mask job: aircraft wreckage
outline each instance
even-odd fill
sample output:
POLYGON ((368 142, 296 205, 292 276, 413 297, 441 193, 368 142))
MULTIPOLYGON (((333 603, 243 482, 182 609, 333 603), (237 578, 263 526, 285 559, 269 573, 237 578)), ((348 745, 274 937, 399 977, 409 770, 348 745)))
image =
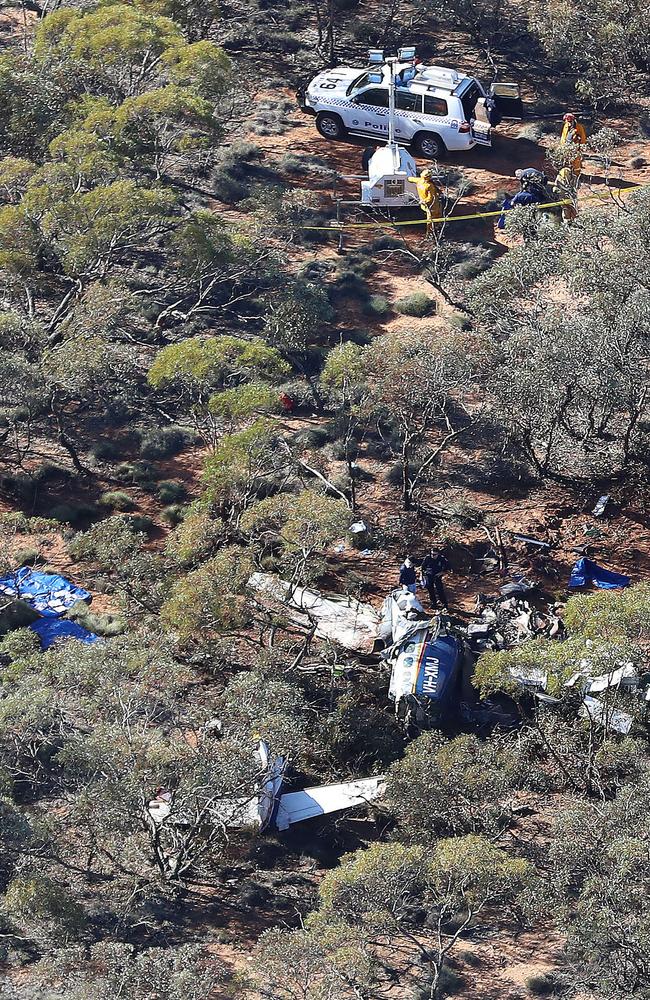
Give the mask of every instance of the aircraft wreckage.
MULTIPOLYGON (((380 615, 370 605, 349 597, 327 596, 309 588, 294 586, 269 574, 255 573, 248 583, 265 604, 281 606, 295 624, 311 630, 313 635, 336 644, 349 652, 375 657, 390 666, 388 697, 394 704, 396 717, 410 733, 442 724, 461 709, 476 658, 486 650, 507 649, 538 637, 563 639, 564 628, 556 605, 550 604, 540 611, 529 599, 535 585, 521 578, 503 586, 500 597, 478 597, 475 620, 467 626, 455 626, 446 614, 427 614, 417 597, 402 587, 387 595, 380 615)), ((261 739, 254 753, 260 770, 248 796, 218 801, 214 806, 218 821, 228 828, 255 828, 263 832, 282 832, 304 821, 370 804, 380 799, 386 786, 383 775, 289 791, 287 779, 288 762, 261 739)), ((600 700, 605 691, 627 689, 649 703, 650 691, 633 663, 617 664, 609 673, 593 676, 588 660, 583 660, 565 686, 581 692, 580 716, 625 734, 632 730, 633 716, 600 700)), ((549 678, 542 666, 511 669, 512 676, 523 689, 549 706, 561 701, 547 693, 549 678)), ((155 825, 182 825, 182 818, 174 813, 172 791, 160 789, 147 808, 155 825)))
MULTIPOLYGON (((325 595, 305 587, 296 587, 267 574, 256 573, 249 583, 262 596, 283 605, 295 623, 313 628, 313 634, 366 657, 373 653, 391 667, 388 696, 395 706, 396 718, 410 731, 436 726, 453 716, 472 695, 469 685, 474 663, 482 651, 510 649, 535 638, 564 639, 565 631, 558 605, 531 600, 537 588, 535 582, 519 576, 504 585, 497 597, 478 596, 474 620, 468 625, 455 625, 446 614, 428 615, 417 597, 402 587, 389 593, 379 614, 369 605, 353 598, 325 595)), ((613 711, 598 698, 607 690, 626 689, 650 703, 650 690, 633 664, 617 664, 609 674, 593 677, 585 661, 566 686, 575 687, 583 693, 582 716, 607 723, 610 728, 626 734, 634 724, 631 714, 619 710, 613 711)), ((551 705, 560 701, 548 694, 549 679, 543 666, 510 669, 514 680, 532 696, 551 705)), ((473 717, 471 705, 467 714, 473 717)))

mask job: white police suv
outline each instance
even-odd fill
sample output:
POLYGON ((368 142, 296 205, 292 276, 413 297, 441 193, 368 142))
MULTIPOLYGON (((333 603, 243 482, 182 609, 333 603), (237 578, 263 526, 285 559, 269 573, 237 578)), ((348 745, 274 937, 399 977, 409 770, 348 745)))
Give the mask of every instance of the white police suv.
POLYGON ((350 134, 384 139, 388 137, 389 93, 392 70, 395 78, 395 140, 401 144, 411 145, 416 154, 431 159, 442 158, 446 151, 466 150, 478 145, 491 146, 490 117, 494 121, 494 100, 478 80, 451 69, 408 61, 391 66, 384 64, 364 69, 342 67, 322 72, 311 81, 302 96, 302 108, 316 117, 316 125, 321 135, 330 140, 338 140, 350 134))

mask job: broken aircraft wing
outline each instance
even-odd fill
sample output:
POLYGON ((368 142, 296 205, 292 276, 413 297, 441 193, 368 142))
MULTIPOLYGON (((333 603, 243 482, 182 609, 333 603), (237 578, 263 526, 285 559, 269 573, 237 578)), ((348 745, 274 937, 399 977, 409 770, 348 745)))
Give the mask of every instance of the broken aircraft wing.
POLYGON ((268 596, 293 610, 292 618, 299 624, 306 626, 312 621, 316 624, 315 636, 328 639, 351 651, 369 653, 373 651, 380 619, 376 611, 369 605, 348 597, 325 596, 314 590, 293 585, 270 574, 254 573, 249 580, 249 586, 259 593, 268 596))
POLYGON ((290 826, 308 819, 344 810, 373 801, 383 793, 385 782, 384 775, 352 781, 309 788, 300 791, 284 793, 280 799, 275 820, 275 824, 280 831, 286 830, 290 826))

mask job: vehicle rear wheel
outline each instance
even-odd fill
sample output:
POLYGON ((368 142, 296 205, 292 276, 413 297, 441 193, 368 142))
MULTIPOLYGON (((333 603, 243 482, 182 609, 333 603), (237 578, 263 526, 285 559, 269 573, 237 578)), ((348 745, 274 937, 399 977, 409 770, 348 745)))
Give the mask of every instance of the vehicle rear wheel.
POLYGON ((434 160, 443 158, 446 153, 446 147, 440 136, 434 133, 426 132, 420 132, 415 138, 413 144, 416 153, 425 158, 434 160))
POLYGON ((326 112, 322 112, 317 115, 316 120, 316 126, 320 134, 324 137, 330 140, 335 140, 343 138, 347 132, 342 120, 338 115, 326 112))

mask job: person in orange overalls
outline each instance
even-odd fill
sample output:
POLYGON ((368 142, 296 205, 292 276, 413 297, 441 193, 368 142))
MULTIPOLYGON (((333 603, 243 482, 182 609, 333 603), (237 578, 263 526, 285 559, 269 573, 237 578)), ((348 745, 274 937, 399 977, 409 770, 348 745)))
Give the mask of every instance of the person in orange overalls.
POLYGON ((425 213, 427 224, 427 235, 431 234, 433 227, 432 220, 442 218, 441 191, 433 179, 433 172, 430 168, 426 168, 419 176, 407 178, 408 180, 416 184, 421 210, 425 213))
POLYGON ((566 113, 563 119, 564 123, 560 141, 563 144, 573 143, 580 147, 580 152, 570 164, 572 172, 577 176, 581 174, 583 164, 582 155, 582 148, 586 145, 587 137, 586 130, 573 113, 566 113))

